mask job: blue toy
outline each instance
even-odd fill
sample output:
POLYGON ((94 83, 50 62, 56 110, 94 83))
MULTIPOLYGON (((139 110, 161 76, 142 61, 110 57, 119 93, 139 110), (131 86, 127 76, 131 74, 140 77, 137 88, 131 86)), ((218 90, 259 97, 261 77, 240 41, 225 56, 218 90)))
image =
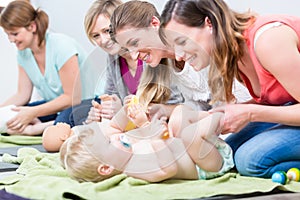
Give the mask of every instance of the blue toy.
POLYGON ((287 176, 285 172, 283 171, 279 171, 275 172, 272 176, 272 181, 278 183, 282 184, 286 184, 287 182, 287 176))
POLYGON ((289 169, 287 173, 283 171, 279 171, 275 172, 272 176, 272 181, 278 183, 282 184, 286 184, 288 182, 292 180, 294 181, 298 181, 299 183, 300 177, 300 170, 297 168, 292 168, 290 169, 289 169))

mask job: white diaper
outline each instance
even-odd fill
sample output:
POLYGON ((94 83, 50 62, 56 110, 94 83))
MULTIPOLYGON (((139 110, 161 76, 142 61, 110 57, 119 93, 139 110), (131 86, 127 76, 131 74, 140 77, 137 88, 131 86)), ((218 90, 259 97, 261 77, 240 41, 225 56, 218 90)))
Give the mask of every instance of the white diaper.
POLYGON ((10 105, 8 106, 0 107, 0 133, 6 133, 7 129, 6 122, 7 124, 7 121, 14 117, 18 112, 10 110, 14 107, 17 107, 14 105, 10 105))
POLYGON ((196 166, 198 170, 199 179, 209 179, 221 176, 227 172, 234 167, 233 154, 231 147, 224 141, 221 139, 219 139, 216 143, 215 145, 218 150, 223 158, 223 165, 219 172, 209 172, 201 169, 197 166, 196 166))

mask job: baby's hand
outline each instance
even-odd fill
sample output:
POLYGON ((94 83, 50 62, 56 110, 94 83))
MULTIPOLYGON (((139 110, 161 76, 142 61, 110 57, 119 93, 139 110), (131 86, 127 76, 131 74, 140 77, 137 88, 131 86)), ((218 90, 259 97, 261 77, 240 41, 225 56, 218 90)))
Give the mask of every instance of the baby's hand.
POLYGON ((139 102, 139 100, 137 96, 133 95, 129 95, 125 97, 124 100, 124 106, 126 114, 128 114, 128 108, 135 104, 138 104, 139 102))
POLYGON ((130 120, 138 127, 140 127, 146 123, 148 122, 148 118, 141 104, 139 104, 139 100, 137 96, 132 96, 130 102, 127 101, 127 115, 130 120))

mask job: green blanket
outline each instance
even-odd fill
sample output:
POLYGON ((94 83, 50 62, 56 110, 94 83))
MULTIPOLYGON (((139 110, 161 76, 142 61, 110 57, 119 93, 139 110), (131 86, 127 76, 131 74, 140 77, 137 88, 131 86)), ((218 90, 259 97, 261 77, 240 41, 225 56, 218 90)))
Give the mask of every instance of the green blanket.
POLYGON ((11 163, 20 163, 20 167, 17 170, 18 174, 10 176, 0 180, 0 189, 4 188, 9 192, 25 197, 33 199, 64 199, 68 198, 77 199, 141 199, 145 200, 162 199, 186 199, 215 196, 216 195, 233 195, 246 194, 256 192, 269 192, 275 189, 286 191, 300 192, 300 182, 292 182, 285 185, 274 183, 269 179, 265 179, 249 177, 243 177, 236 173, 228 173, 221 177, 210 180, 198 180, 194 181, 174 180, 170 180, 155 184, 150 184, 141 180, 128 177, 123 174, 115 176, 107 180, 97 183, 89 183, 91 182, 80 183, 68 177, 64 169, 60 166, 58 154, 42 153, 33 148, 20 148, 16 157, 6 154, 3 155, 3 161, 11 163))
POLYGON ((0 148, 9 147, 14 147, 20 145, 29 145, 38 144, 42 144, 42 136, 31 136, 17 135, 13 135, 9 136, 9 135, 0 134, 0 148))

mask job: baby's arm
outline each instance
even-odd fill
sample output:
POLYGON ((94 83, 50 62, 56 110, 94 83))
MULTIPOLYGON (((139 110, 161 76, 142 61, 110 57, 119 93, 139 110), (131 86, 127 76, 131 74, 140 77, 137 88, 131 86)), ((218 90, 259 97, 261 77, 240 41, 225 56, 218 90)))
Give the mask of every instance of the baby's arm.
POLYGON ((125 133, 128 136, 137 140, 146 139, 162 139, 164 135, 164 134, 168 133, 168 129, 166 121, 165 121, 162 119, 153 119, 152 121, 146 124, 141 127, 131 130, 125 133))
POLYGON ((142 111, 141 105, 138 102, 138 98, 134 95, 130 95, 124 98, 124 105, 111 120, 111 125, 115 128, 119 129, 124 132, 125 132, 128 127, 128 123, 133 122, 133 126, 135 125, 139 127, 146 123, 148 121, 146 113, 142 111))
POLYGON ((116 113, 116 115, 111 119, 110 123, 112 127, 121 131, 122 132, 124 132, 127 125, 130 120, 129 119, 127 116, 124 106, 116 113))
POLYGON ((172 152, 163 140, 144 140, 135 144, 133 150, 133 155, 128 163, 124 172, 130 176, 142 179, 151 182, 159 182, 171 178, 175 176, 177 172, 177 165, 172 152))

